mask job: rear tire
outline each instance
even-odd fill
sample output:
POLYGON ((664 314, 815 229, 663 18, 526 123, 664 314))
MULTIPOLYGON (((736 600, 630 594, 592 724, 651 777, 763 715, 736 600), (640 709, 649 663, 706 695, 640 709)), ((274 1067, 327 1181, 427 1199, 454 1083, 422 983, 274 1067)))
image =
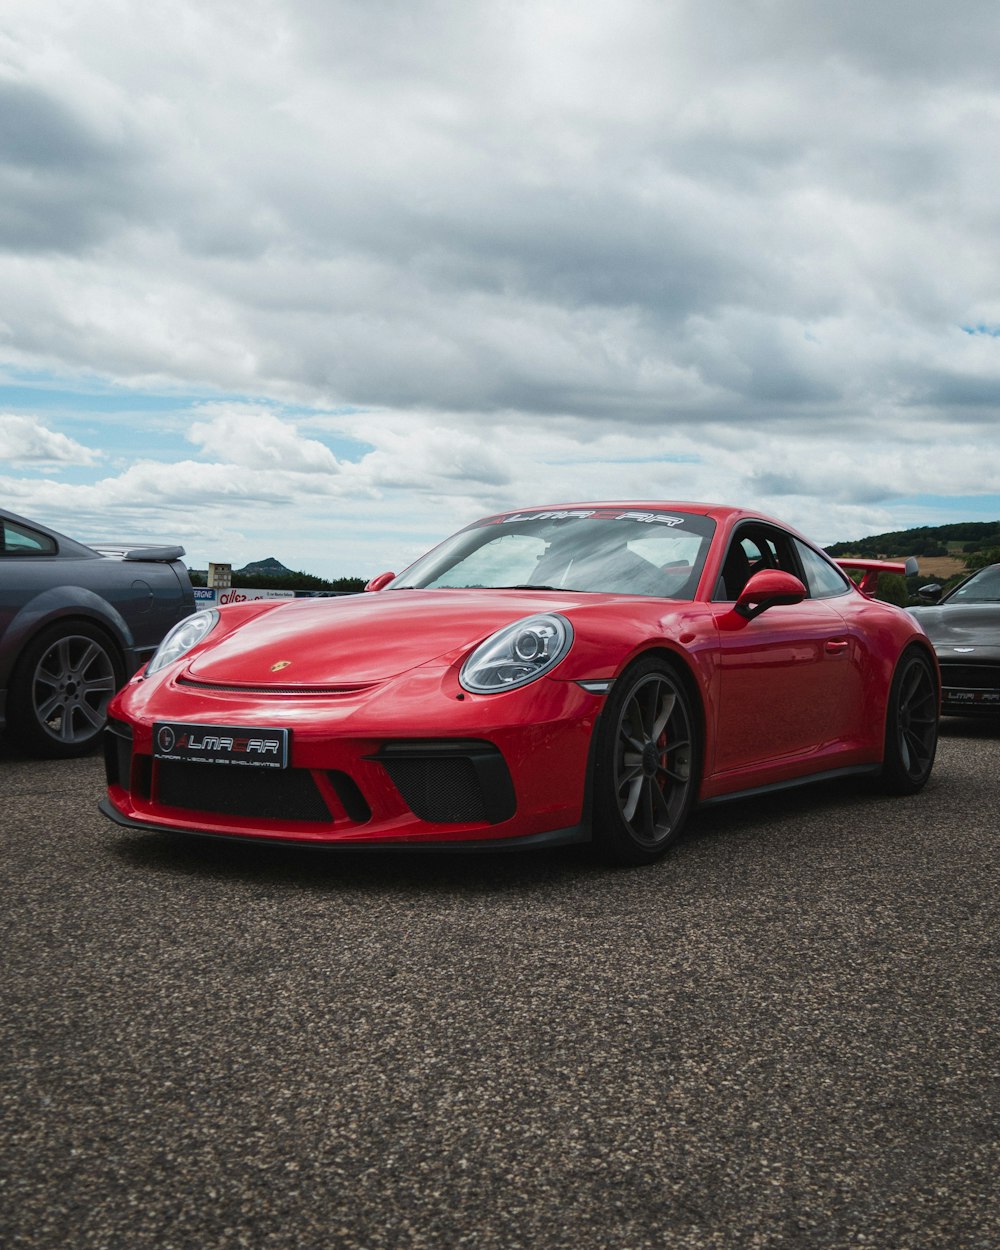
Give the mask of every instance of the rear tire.
POLYGON ((596 755, 594 833, 596 844, 612 862, 636 865, 654 862, 680 834, 696 793, 700 750, 690 699, 678 672, 658 657, 638 661, 616 681, 601 718, 596 755))
POLYGON ((26 753, 49 758, 71 758, 85 754, 98 743, 105 728, 108 703, 125 679, 124 663, 116 645, 105 632, 84 622, 52 625, 27 645, 15 668, 8 694, 8 721, 11 745, 26 753))
POLYGON ((938 678, 933 664, 922 650, 911 648, 903 654, 897 665, 890 690, 886 721, 886 733, 881 784, 887 792, 900 795, 916 793, 924 786, 931 772, 935 756, 938 732, 938 678))

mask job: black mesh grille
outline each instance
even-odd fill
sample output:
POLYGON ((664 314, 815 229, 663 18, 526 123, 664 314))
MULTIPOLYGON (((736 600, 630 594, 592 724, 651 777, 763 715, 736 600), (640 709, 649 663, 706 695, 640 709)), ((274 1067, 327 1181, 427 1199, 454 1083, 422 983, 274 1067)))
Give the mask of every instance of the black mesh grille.
POLYGON ((470 760, 461 758, 446 759, 397 759, 383 761, 393 781, 407 804, 420 819, 437 823, 481 822, 486 820, 484 799, 475 770, 470 760))
POLYGON ((942 681, 945 686, 975 689, 986 689, 1000 687, 1000 665, 957 663, 942 661, 941 666, 942 681))
POLYGON ((511 817, 516 806, 510 774, 500 752, 492 745, 475 742, 445 742, 387 744, 375 758, 384 767, 406 803, 418 818, 433 823, 498 823, 511 817))
POLYGON ((309 771, 301 769, 271 769, 160 760, 156 770, 156 800, 163 804, 180 808, 253 818, 331 822, 331 815, 309 771))

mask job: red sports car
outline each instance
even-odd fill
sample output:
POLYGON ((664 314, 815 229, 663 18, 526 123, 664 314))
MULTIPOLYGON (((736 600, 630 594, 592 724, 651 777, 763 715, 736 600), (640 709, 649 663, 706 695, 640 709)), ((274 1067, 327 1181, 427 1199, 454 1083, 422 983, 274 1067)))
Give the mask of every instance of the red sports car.
POLYGON ((337 847, 486 848, 544 846, 593 840, 618 862, 649 863, 677 836, 692 806, 846 774, 879 773, 888 791, 910 795, 925 785, 935 759, 940 679, 934 651, 916 619, 868 594, 879 572, 904 572, 904 565, 863 561, 860 587, 808 539, 770 518, 737 508, 684 503, 580 503, 525 509, 475 521, 398 575, 383 574, 355 597, 254 602, 195 613, 169 633, 149 665, 120 692, 110 707, 105 815, 127 827, 337 847))

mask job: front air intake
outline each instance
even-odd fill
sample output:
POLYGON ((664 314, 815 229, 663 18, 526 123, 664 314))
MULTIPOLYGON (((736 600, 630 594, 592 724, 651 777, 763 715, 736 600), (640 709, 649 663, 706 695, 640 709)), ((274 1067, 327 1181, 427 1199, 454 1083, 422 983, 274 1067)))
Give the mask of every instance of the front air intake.
POLYGON ((164 805, 196 812, 209 812, 250 819, 292 820, 331 823, 332 816, 309 771, 305 769, 276 769, 227 766, 181 761, 159 760, 155 770, 156 801, 164 805))
POLYGON ((516 810, 516 800, 510 775, 500 751, 490 743, 472 740, 388 742, 373 758, 385 769, 407 805, 419 819, 435 824, 498 823, 510 819, 516 810))

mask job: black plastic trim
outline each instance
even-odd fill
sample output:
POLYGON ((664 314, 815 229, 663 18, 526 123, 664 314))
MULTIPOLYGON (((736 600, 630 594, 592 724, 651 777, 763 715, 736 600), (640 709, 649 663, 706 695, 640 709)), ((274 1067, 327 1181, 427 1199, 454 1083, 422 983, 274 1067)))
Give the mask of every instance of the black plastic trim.
POLYGON ((285 846, 337 852, 468 852, 540 849, 588 843, 591 839, 589 828, 580 825, 516 838, 433 842, 378 842, 374 841, 326 842, 285 837, 256 837, 211 832, 144 822, 125 816, 105 797, 96 805, 103 815, 119 826, 138 832, 189 836, 258 846, 267 845, 279 848, 285 846))
POLYGON ((868 764, 830 770, 738 791, 718 795, 701 801, 696 805, 700 809, 736 800, 760 796, 798 788, 806 785, 844 778, 878 774, 882 769, 882 764, 868 764))

